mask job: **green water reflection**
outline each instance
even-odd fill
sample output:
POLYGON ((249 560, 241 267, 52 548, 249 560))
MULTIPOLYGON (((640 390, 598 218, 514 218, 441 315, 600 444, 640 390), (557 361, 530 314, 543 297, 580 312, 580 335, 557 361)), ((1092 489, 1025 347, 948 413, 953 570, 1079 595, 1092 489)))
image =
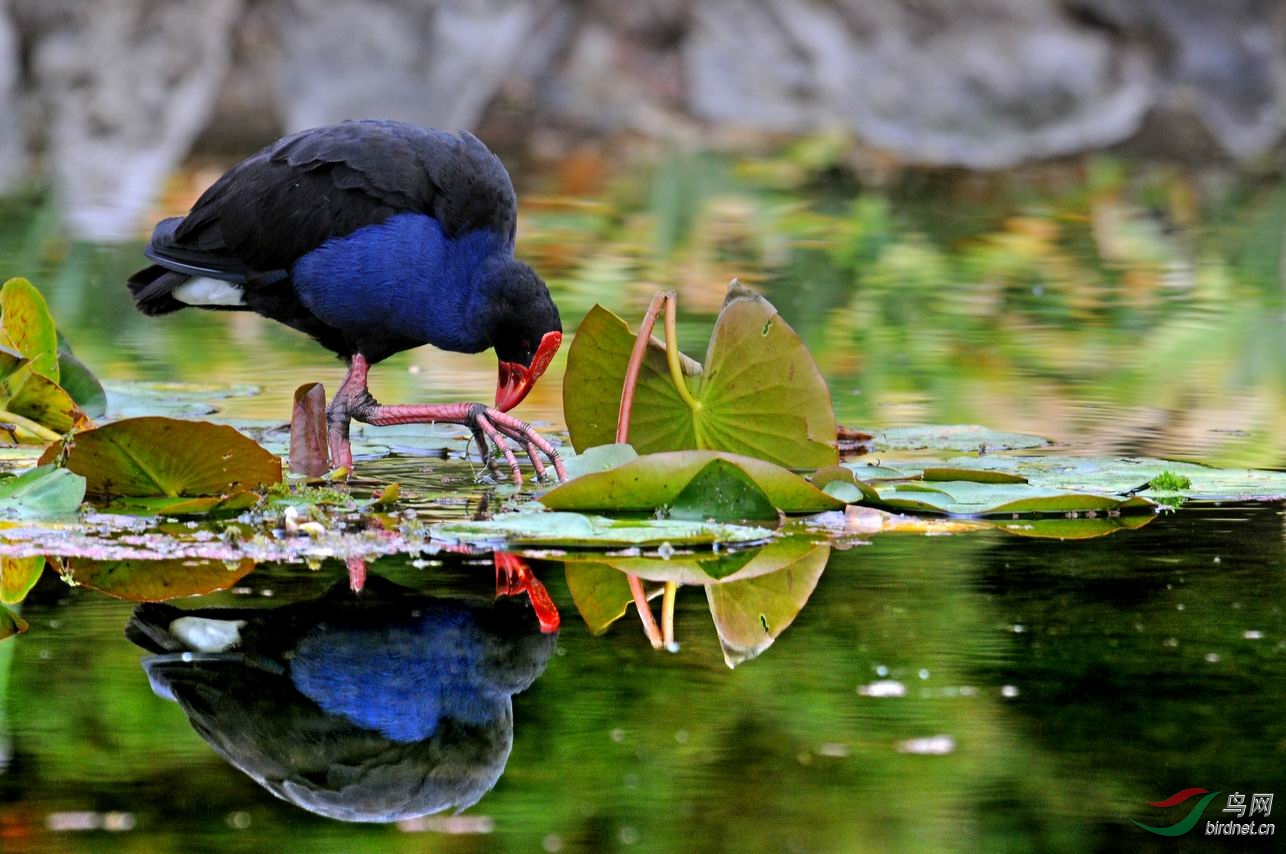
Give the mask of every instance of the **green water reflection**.
MULTIPOLYGON (((1160 519, 1140 532, 1071 546, 988 534, 953 538, 887 537, 834 555, 810 600, 790 629, 760 658, 728 671, 702 596, 680 594, 677 620, 682 649, 673 655, 652 651, 631 617, 595 639, 575 614, 557 562, 537 567, 565 614, 557 649, 536 684, 514 698, 514 745, 504 777, 474 809, 465 836, 434 836, 433 849, 828 851, 897 850, 1111 850, 1152 844, 1128 819, 1153 819, 1144 803, 1193 785, 1221 791, 1271 791, 1280 781, 1286 730, 1280 711, 1286 651, 1281 506, 1195 508, 1160 519)), ((46 580, 24 607, 33 629, 14 649, 8 702, 16 752, 2 781, 4 827, 25 827, 37 849, 72 850, 104 843, 106 834, 51 834, 41 826, 50 811, 128 811, 135 829, 111 838, 129 847, 306 844, 321 850, 423 850, 416 824, 375 828, 337 825, 276 802, 213 755, 175 706, 153 696, 138 662, 142 654, 120 635, 132 606, 46 580)), ((329 563, 318 574, 267 567, 247 577, 245 591, 205 597, 199 605, 267 605, 315 596, 344 571, 329 563)), ((489 563, 417 570, 404 559, 380 559, 370 571, 444 595, 490 585, 489 563)))

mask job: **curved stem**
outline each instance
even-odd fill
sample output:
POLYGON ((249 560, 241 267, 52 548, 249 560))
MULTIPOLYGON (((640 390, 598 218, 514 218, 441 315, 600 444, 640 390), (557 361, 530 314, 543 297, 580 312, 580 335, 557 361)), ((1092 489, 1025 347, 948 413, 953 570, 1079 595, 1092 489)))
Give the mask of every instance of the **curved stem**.
POLYGON ((63 437, 56 432, 30 419, 12 412, 0 410, 0 422, 12 423, 16 428, 27 432, 46 442, 57 442, 63 437))
POLYGON ((676 324, 677 310, 677 298, 673 291, 666 293, 665 339, 667 361, 672 381, 680 397, 694 413, 699 408, 699 404, 690 392, 681 369, 679 357, 680 353, 677 340, 676 324))
POLYGON ((658 292, 654 296, 640 326, 627 368, 618 409, 618 422, 615 442, 623 444, 628 442, 629 430, 634 394, 643 359, 654 328, 656 319, 662 305, 667 299, 667 292, 658 292))

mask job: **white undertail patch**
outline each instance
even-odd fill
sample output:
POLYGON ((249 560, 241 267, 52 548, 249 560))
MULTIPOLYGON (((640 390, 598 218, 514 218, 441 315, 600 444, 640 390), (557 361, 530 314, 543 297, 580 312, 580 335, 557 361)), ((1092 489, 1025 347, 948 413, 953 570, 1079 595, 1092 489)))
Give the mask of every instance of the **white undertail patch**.
POLYGON ((221 620, 188 616, 174 620, 169 627, 170 633, 195 652, 212 653, 223 652, 240 642, 240 630, 246 623, 242 620, 221 620))
POLYGON ((173 289, 172 296, 178 301, 195 306, 240 306, 245 304, 241 287, 229 282, 210 278, 194 277, 173 289))

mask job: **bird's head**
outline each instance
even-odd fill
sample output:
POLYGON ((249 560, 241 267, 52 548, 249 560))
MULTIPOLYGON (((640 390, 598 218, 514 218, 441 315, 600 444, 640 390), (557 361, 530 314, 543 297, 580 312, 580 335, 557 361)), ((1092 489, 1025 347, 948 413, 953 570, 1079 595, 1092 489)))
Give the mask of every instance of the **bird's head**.
POLYGON ((499 373, 495 404, 498 410, 507 411, 515 407, 524 399, 547 368, 561 345, 562 331, 560 315, 545 284, 529 266, 507 258, 505 262, 489 270, 485 290, 489 298, 487 329, 489 338, 499 360, 499 373))

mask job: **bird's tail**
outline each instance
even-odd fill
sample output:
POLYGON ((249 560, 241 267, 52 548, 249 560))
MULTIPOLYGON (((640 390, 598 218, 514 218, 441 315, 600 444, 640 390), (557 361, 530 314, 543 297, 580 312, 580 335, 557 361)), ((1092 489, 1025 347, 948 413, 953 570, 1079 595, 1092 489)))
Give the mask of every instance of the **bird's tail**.
POLYGON ((174 298, 172 294, 174 289, 188 280, 190 275, 169 270, 159 265, 151 265, 133 274, 128 280, 128 286, 137 308, 144 314, 152 316, 166 314, 188 307, 186 303, 174 298))

